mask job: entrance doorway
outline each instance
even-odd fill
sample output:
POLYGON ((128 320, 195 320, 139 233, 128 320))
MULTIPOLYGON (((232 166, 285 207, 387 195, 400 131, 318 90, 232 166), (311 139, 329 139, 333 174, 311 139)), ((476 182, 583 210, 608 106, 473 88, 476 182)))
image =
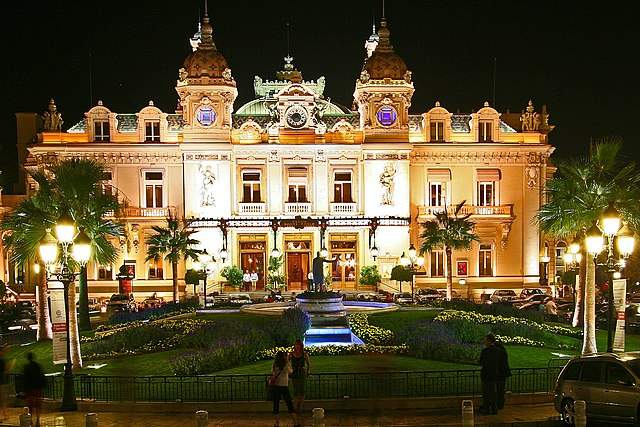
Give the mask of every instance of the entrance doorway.
POLYGON ((357 283, 358 270, 357 261, 357 234, 336 234, 330 236, 330 259, 338 258, 331 263, 331 279, 333 288, 346 289, 357 289, 357 283))
POLYGON ((291 291, 302 291, 307 289, 307 283, 310 266, 311 252, 311 237, 306 235, 300 236, 296 235, 292 236, 285 235, 285 254, 287 289, 291 291))
POLYGON ((250 291, 253 290, 265 290, 265 279, 266 239, 266 235, 240 235, 239 238, 240 267, 244 273, 256 273, 258 277, 255 289, 252 289, 251 283, 243 283, 242 290, 250 291))

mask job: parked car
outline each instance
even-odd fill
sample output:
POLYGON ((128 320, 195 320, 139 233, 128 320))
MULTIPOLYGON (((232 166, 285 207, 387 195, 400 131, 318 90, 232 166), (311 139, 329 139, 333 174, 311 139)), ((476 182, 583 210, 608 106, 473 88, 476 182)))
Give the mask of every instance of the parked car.
MULTIPOLYGON (((438 291, 442 297, 443 300, 446 299, 447 294, 447 290, 445 289, 439 289, 438 291)), ((452 290, 452 299, 461 299, 462 297, 454 290, 452 290)))
POLYGON ((562 370, 556 382, 554 393, 554 404, 562 419, 568 425, 573 425, 575 420, 574 402, 578 400, 586 401, 587 420, 624 421, 638 423, 640 419, 640 352, 629 352, 616 354, 604 353, 574 358, 562 370))
POLYGON ((550 295, 544 294, 533 294, 528 297, 522 300, 513 302, 514 306, 521 309, 530 309, 537 308, 538 305, 545 304, 552 298, 550 295))
POLYGON ((229 295, 229 303, 232 304, 242 305, 246 304, 250 304, 253 302, 251 299, 250 295, 247 293, 234 293, 229 295))
POLYGON ((423 289, 419 289, 416 295, 416 303, 423 304, 430 303, 434 301, 442 299, 442 296, 438 290, 433 288, 425 288, 423 289))
POLYGON ((541 289, 539 288, 525 288, 521 290, 520 295, 520 299, 525 299, 531 296, 536 295, 542 295, 546 293, 541 289))
POLYGON ((142 307, 147 308, 155 308, 164 305, 164 300, 161 298, 151 296, 153 297, 146 298, 141 304, 142 307))
POLYGON ((394 302, 394 295, 388 292, 384 291, 379 291, 376 298, 376 301, 390 303, 394 302))
POLYGON ((136 303, 134 299, 133 295, 119 294, 113 294, 110 298, 107 304, 107 312, 112 313, 119 312, 123 312, 136 311, 137 307, 136 303))
POLYGON ((500 289, 494 291, 489 299, 493 303, 509 303, 517 298, 515 291, 508 289, 500 289))
POLYGON ((376 301, 378 297, 378 293, 368 292, 366 293, 358 293, 356 296, 356 300, 361 301, 376 301))
POLYGON ((411 293, 405 292, 401 293, 398 293, 394 294, 394 301, 398 304, 413 304, 413 299, 411 293))

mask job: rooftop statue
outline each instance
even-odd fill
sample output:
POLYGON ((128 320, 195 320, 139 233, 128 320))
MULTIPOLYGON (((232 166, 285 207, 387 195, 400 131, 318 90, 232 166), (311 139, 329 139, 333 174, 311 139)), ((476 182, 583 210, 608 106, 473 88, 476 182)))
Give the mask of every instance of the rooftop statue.
POLYGON ((53 98, 49 100, 48 110, 44 112, 42 116, 43 122, 44 131, 60 131, 63 123, 64 123, 61 113, 57 111, 57 107, 53 98))

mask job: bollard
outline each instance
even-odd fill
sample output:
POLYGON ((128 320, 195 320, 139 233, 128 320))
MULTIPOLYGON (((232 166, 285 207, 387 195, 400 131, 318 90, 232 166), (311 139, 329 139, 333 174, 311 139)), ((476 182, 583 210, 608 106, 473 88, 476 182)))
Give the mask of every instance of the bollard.
POLYGON ((325 417, 324 409, 322 408, 314 408, 312 411, 313 426, 316 427, 325 427, 324 419, 325 417))
POLYGON ((205 410, 198 410, 200 411, 196 411, 196 427, 206 427, 208 424, 208 412, 205 410))
POLYGON ((19 420, 20 424, 20 427, 31 427, 31 416, 29 412, 29 408, 28 407, 24 407, 23 412, 20 416, 19 420))
POLYGON ((582 400, 574 401, 574 427, 586 427, 587 423, 586 408, 586 402, 582 400))
POLYGON ((97 427, 98 425, 98 418, 96 413, 87 413, 85 416, 85 426, 88 427, 97 427))
POLYGON ((472 400, 462 400, 462 426, 469 427, 474 426, 474 406, 472 400))

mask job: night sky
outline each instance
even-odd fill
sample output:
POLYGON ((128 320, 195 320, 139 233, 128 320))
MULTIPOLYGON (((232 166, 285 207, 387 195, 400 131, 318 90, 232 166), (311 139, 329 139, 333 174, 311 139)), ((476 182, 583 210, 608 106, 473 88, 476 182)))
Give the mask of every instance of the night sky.
MULTIPOLYGON (((591 140, 609 136, 623 137, 629 158, 640 160, 640 147, 633 131, 640 120, 637 58, 640 32, 627 3, 605 2, 539 1, 429 1, 387 0, 386 11, 393 45, 412 71, 416 90, 410 112, 417 114, 430 109, 436 100, 451 111, 471 112, 480 108, 485 100, 491 101, 494 59, 497 63, 496 109, 519 112, 531 97, 538 109, 547 103, 551 123, 558 125, 550 137, 558 158, 585 153, 591 140)), ((15 111, 44 111, 49 98, 54 96, 65 121, 64 130, 82 118, 89 105, 89 71, 92 64, 93 103, 100 99, 114 112, 137 112, 152 99, 163 111, 174 112, 177 96, 174 88, 178 70, 190 49, 187 40, 196 30, 198 13, 204 9, 200 1, 128 1, 94 2, 56 1, 3 3, 5 46, 3 56, 7 75, 2 103, 2 149, 0 167, 9 179, 14 173, 15 111)), ((327 82, 325 94, 340 104, 351 106, 354 85, 364 58, 363 42, 371 32, 372 20, 381 18, 381 2, 352 0, 312 2, 209 1, 215 43, 228 60, 239 89, 235 109, 253 97, 253 75, 273 79, 286 53, 285 22, 291 22, 291 54, 306 80, 325 75, 327 82)))

